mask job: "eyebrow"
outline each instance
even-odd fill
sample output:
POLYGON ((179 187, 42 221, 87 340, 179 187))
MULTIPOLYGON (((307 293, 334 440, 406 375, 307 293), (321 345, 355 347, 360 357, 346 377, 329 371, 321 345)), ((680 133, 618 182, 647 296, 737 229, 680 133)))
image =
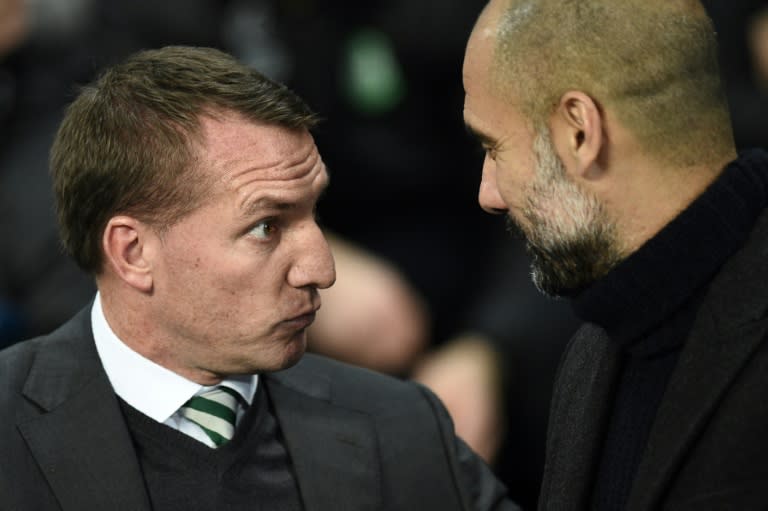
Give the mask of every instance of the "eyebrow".
POLYGON ((263 197, 250 201, 242 207, 243 216, 251 216, 266 210, 275 210, 284 211, 292 209, 296 207, 296 203, 285 202, 269 197, 263 197))
POLYGON ((495 146, 497 143, 497 139, 465 122, 465 128, 468 134, 480 142, 484 146, 495 146))

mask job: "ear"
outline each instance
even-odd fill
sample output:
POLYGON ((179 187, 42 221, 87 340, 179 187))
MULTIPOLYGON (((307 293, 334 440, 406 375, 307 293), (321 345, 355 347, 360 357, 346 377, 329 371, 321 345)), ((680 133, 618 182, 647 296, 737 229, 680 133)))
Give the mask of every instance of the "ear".
POLYGON ((554 145, 564 164, 575 177, 591 180, 598 179, 602 174, 602 167, 598 165, 599 157, 605 141, 603 134, 603 114, 596 102, 588 95, 579 91, 569 91, 563 94, 550 120, 550 127, 554 145))
POLYGON ((156 237, 153 231, 147 225, 136 219, 128 216, 115 216, 109 220, 104 231, 102 242, 105 259, 105 263, 115 275, 130 286, 142 292, 150 292, 153 286, 152 267, 152 256, 154 252, 151 247, 156 237))

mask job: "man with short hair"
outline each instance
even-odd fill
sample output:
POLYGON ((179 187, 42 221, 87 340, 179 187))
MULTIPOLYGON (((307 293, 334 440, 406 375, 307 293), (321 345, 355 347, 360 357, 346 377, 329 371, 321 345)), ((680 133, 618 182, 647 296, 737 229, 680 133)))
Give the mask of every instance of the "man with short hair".
POLYGON ((99 291, 91 305, 50 335, 23 342, 0 353, 0 507, 5 510, 213 510, 516 509, 488 469, 453 433, 449 417, 437 399, 424 388, 304 353, 307 329, 321 305, 318 290, 331 286, 335 278, 334 261, 314 215, 316 203, 328 183, 328 175, 309 131, 317 118, 295 94, 214 49, 170 47, 136 54, 84 89, 67 111, 52 149, 51 165, 63 243, 80 266, 94 274, 99 291))
POLYGON ((715 30, 697 0, 490 0, 469 38, 464 65, 465 121, 485 147, 479 202, 487 212, 505 214, 527 240, 534 282, 546 294, 568 297, 586 325, 576 334, 563 356, 551 407, 545 474, 538 508, 544 510, 587 509, 752 509, 768 501, 768 458, 761 453, 767 448, 768 408, 762 405, 768 378, 768 292, 764 283, 768 277, 768 153, 759 149, 737 155, 718 72, 715 30))

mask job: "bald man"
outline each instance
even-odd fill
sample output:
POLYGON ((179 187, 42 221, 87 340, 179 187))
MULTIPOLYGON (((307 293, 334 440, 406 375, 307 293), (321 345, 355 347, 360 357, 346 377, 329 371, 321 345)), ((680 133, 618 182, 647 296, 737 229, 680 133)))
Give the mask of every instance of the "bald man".
POLYGON ((567 297, 585 323, 564 352, 551 407, 545 474, 539 506, 543 510, 590 509, 754 509, 768 501, 768 407, 763 396, 768 385, 768 212, 768 153, 760 149, 736 154, 716 61, 717 49, 713 27, 700 3, 694 0, 490 0, 469 38, 464 64, 465 122, 486 149, 478 201, 487 212, 505 215, 527 240, 534 282, 545 294, 567 297))

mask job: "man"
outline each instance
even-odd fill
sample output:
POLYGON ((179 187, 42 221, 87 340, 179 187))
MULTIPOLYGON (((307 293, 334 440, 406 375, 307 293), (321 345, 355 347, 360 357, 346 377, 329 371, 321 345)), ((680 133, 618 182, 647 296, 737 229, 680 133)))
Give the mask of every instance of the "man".
POLYGON ((537 0, 490 0, 468 41, 464 65, 465 121, 486 149, 478 201, 487 212, 505 214, 527 239, 535 284, 546 294, 569 297, 585 325, 572 340, 563 357, 551 406, 545 473, 539 509, 755 509, 766 504, 768 406, 763 406, 768 377, 766 261, 768 246, 768 153, 758 150, 736 155, 717 69, 715 34, 703 8, 696 0, 537 0))
POLYGON ((0 432, 0 508, 15 510, 164 510, 263 509, 278 510, 398 509, 514 509, 485 465, 453 435, 449 419, 439 402, 424 388, 309 355, 303 356, 307 330, 320 306, 318 291, 334 284, 334 261, 314 216, 316 202, 328 183, 328 175, 309 132, 316 118, 297 96, 216 50, 170 47, 138 54, 107 71, 95 84, 84 89, 68 110, 52 147, 52 172, 63 243, 80 266, 94 274, 99 291, 92 305, 50 335, 21 343, 0 354, 0 432))

